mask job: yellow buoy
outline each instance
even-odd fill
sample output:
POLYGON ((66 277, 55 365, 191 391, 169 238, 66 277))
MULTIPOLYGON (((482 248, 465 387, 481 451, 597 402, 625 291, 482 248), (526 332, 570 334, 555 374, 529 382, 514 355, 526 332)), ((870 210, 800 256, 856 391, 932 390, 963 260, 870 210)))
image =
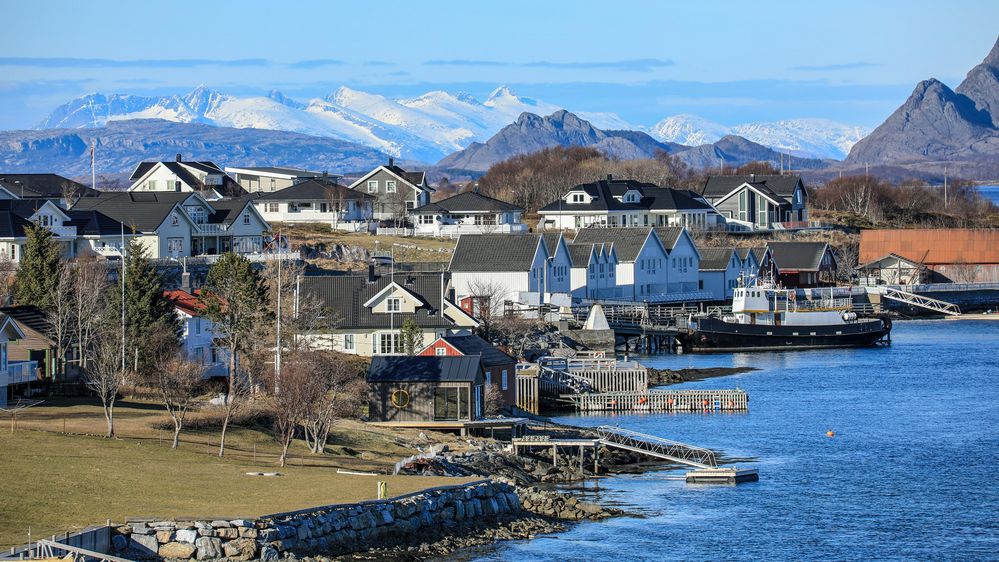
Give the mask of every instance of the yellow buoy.
POLYGON ((835 432, 831 430, 830 430, 826 432, 827 437, 831 438, 835 436, 835 432))

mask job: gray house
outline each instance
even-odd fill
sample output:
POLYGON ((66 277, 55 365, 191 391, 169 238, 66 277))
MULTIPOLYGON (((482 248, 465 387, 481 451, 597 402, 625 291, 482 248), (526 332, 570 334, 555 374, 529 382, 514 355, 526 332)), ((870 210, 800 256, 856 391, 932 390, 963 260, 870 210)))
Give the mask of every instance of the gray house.
POLYGON ((799 175, 757 175, 751 174, 734 176, 712 176, 707 179, 702 194, 726 220, 730 224, 738 224, 750 230, 764 230, 796 227, 798 223, 807 222, 807 191, 799 175))
POLYGON ((394 164, 394 160, 390 158, 388 164, 380 166, 365 175, 350 185, 350 189, 358 190, 374 197, 373 218, 377 220, 392 220, 405 221, 409 212, 430 203, 430 198, 434 190, 427 182, 425 172, 408 172, 394 164))
POLYGON ((482 417, 484 408, 484 389, 485 379, 481 355, 451 356, 380 356, 373 358, 368 370, 366 379, 369 386, 369 420, 377 422, 469 422, 482 417))

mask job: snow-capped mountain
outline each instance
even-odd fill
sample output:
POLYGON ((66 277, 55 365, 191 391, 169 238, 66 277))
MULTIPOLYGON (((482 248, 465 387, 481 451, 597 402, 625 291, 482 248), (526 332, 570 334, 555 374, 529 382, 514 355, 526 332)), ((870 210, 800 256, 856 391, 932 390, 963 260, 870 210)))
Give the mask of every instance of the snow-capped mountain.
POLYGON ((695 115, 676 115, 662 120, 651 128, 651 134, 659 140, 689 145, 710 144, 729 134, 737 135, 759 144, 800 157, 843 159, 849 152, 853 145, 867 134, 870 130, 825 119, 810 118, 792 119, 769 122, 747 123, 731 127, 724 126, 695 115))
MULTIPOLYGON (((267 129, 294 132, 339 139, 366 145, 403 158, 432 162, 463 148, 476 141, 484 141, 525 112, 550 113, 563 109, 558 106, 519 96, 506 87, 498 87, 483 103, 469 95, 435 91, 410 99, 394 99, 345 87, 341 87, 326 97, 305 102, 294 100, 273 89, 266 97, 237 97, 200 86, 184 96, 149 97, 117 94, 107 95, 96 93, 81 97, 59 107, 36 128, 41 129, 102 127, 111 121, 138 119, 158 119, 186 123, 201 123, 225 127, 267 129)), ((582 116, 605 128, 620 129, 637 128, 614 114, 582 112, 582 116)))

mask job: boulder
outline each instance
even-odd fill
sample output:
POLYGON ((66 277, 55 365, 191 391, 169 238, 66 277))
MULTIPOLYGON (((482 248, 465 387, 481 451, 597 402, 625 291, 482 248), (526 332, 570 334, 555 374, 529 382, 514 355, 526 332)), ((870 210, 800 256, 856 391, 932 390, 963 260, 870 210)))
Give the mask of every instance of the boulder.
POLYGON ((197 560, 205 560, 221 558, 223 555, 223 549, 221 540, 213 537, 199 537, 195 542, 197 549, 197 560))
POLYGON ((232 526, 228 521, 222 520, 214 520, 209 524, 214 528, 227 528, 232 526))
POLYGON ((170 530, 159 530, 161 531, 156 531, 155 535, 156 539, 159 544, 164 544, 168 543, 172 541, 174 532, 170 530))
POLYGON ((161 558, 168 559, 190 559, 195 553, 195 547, 192 543, 170 542, 159 546, 158 554, 161 558))
POLYGON ((262 541, 267 542, 271 542, 277 540, 281 538, 281 534, 279 530, 275 528, 267 528, 261 529, 258 533, 258 538, 262 541))
POLYGON ((239 527, 239 534, 241 538, 257 538, 259 534, 257 528, 239 527))
POLYGON ((133 533, 130 538, 130 543, 129 548, 140 557, 156 557, 159 545, 154 535, 146 535, 133 533))
POLYGON ((256 557, 258 543, 254 540, 245 538, 235 539, 224 544, 224 552, 227 558, 234 560, 243 561, 250 560, 256 557))
POLYGON ((230 527, 225 528, 218 528, 214 529, 215 535, 220 538, 225 539, 235 539, 239 537, 239 533, 238 529, 230 527))
POLYGON ((180 542, 193 544, 197 538, 198 534, 195 529, 182 529, 174 532, 174 539, 176 542, 180 542))
POLYGON ((259 558, 261 562, 277 562, 280 558, 280 553, 273 547, 269 545, 264 545, 260 550, 260 554, 259 558))
POLYGON ((250 520, 246 519, 238 519, 234 520, 230 520, 230 524, 235 527, 254 527, 254 522, 250 520))
POLYGON ((118 551, 124 551, 128 546, 129 538, 121 534, 114 534, 112 537, 112 546, 113 550, 118 551))

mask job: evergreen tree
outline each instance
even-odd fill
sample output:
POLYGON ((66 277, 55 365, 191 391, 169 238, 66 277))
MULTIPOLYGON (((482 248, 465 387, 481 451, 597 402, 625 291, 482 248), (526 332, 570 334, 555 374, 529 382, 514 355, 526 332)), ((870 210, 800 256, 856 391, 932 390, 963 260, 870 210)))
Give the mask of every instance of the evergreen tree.
POLYGON ((27 226, 25 229, 26 243, 23 249, 14 289, 16 303, 20 305, 34 305, 45 311, 52 308, 59 279, 60 263, 60 250, 49 229, 39 226, 27 226))
POLYGON ((400 333, 404 355, 414 355, 423 348, 423 331, 415 322, 412 318, 406 318, 401 328, 400 333))
MULTIPOLYGON (((126 354, 129 368, 137 364, 139 373, 154 367, 162 352, 163 337, 151 337, 164 332, 170 334, 174 343, 179 344, 181 326, 173 304, 164 296, 162 283, 155 267, 148 258, 146 248, 137 240, 133 239, 127 243, 125 250, 124 270, 125 280, 125 300, 126 354)), ((109 316, 120 323, 122 288, 120 279, 108 292, 108 310, 117 312, 109 316)))

